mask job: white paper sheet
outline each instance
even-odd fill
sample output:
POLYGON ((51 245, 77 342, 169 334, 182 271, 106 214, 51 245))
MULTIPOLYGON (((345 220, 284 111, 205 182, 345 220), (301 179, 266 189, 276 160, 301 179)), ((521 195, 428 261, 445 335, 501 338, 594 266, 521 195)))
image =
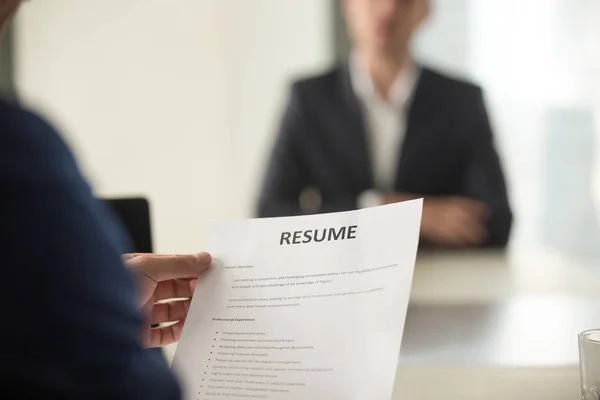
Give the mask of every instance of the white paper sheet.
POLYGON ((422 208, 422 199, 404 203, 350 212, 312 216, 254 220, 220 223, 210 232, 208 249, 215 259, 214 267, 198 284, 183 333, 172 365, 182 380, 186 400, 249 399, 293 400, 387 400, 391 398, 416 257, 422 208))

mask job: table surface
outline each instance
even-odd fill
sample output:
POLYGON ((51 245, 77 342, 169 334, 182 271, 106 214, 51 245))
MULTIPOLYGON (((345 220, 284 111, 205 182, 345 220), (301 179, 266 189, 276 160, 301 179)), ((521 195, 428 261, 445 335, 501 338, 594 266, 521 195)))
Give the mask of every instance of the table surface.
POLYGON ((438 303, 474 303, 503 301, 516 296, 563 296, 600 299, 600 259, 580 259, 565 256, 547 249, 541 249, 528 252, 521 251, 507 252, 468 251, 458 252, 435 252, 422 254, 418 257, 412 291, 411 300, 415 302, 438 303))
POLYGON ((479 252, 431 253, 420 255, 417 263, 394 395, 394 400, 417 399, 533 399, 559 400, 580 398, 577 344, 577 333, 585 329, 600 328, 600 263, 592 260, 569 258, 548 251, 521 253, 479 252))
POLYGON ((578 346, 577 335, 583 331, 600 327, 600 305, 598 301, 578 298, 544 296, 516 298, 494 303, 444 304, 435 305, 414 303, 410 305, 404 334, 400 361, 401 365, 419 365, 442 364, 471 366, 476 365, 529 368, 534 367, 556 368, 578 365, 578 346))

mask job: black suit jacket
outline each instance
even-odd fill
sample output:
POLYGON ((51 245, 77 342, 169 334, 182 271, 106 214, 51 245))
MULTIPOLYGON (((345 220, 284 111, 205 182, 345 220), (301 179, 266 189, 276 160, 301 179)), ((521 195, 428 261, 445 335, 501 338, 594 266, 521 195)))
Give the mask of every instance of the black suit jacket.
MULTIPOLYGON (((357 208, 357 198, 361 193, 374 187, 374 182, 361 104, 353 92, 348 67, 340 67, 324 75, 296 82, 292 87, 291 98, 285 113, 267 171, 259 201, 259 217, 298 215, 304 213, 299 204, 299 197, 304 189, 313 188, 319 190, 322 200, 320 212, 331 212, 351 210, 357 208)), ((401 148, 395 181, 395 191, 428 196, 465 196, 485 202, 492 212, 488 221, 489 236, 485 246, 505 246, 508 240, 512 220, 503 173, 494 143, 481 89, 475 85, 447 77, 423 67, 408 113, 405 138, 401 148)))

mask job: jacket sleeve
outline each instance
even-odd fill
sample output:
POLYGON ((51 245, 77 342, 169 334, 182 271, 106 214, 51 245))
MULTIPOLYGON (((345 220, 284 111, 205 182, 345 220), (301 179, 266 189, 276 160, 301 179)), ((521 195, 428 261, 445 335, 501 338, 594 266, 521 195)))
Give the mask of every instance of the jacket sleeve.
POLYGON ((513 219, 508 197, 506 185, 501 163, 494 144, 493 135, 481 90, 478 88, 473 113, 475 117, 472 134, 470 137, 473 142, 468 155, 463 184, 464 195, 482 201, 489 207, 490 213, 487 223, 488 237, 483 246, 504 248, 508 243, 513 219))
POLYGON ((0 251, 2 255, 3 289, 3 317, 11 326, 3 326, 0 347, 3 361, 0 370, 4 378, 5 391, 19 393, 22 398, 175 400, 180 398, 180 390, 163 357, 142 348, 141 341, 142 318, 140 314, 135 282, 123 265, 120 256, 127 248, 125 237, 102 204, 96 200, 77 169, 75 161, 65 145, 48 125, 38 118, 15 108, 9 111, 0 104, 0 186, 3 190, 0 200, 0 251))
MULTIPOLYGON (((295 83, 292 87, 290 99, 284 112, 273 148, 267 166, 258 202, 258 217, 296 216, 308 213, 300 207, 300 197, 303 191, 314 184, 310 167, 310 153, 304 150, 307 135, 311 132, 310 120, 306 117, 299 85, 295 83)), ((349 196, 335 199, 323 199, 321 206, 316 212, 323 213, 355 210, 357 206, 357 198, 349 196)))

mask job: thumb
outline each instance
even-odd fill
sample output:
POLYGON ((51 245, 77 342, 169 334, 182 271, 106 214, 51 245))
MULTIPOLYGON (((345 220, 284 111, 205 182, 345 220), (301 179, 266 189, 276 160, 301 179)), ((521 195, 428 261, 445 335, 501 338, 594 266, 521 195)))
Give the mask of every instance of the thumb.
POLYGON ((127 266, 148 277, 156 282, 160 282, 175 279, 195 278, 210 267, 213 258, 207 253, 198 253, 200 254, 180 255, 160 255, 148 254, 125 256, 127 266))

